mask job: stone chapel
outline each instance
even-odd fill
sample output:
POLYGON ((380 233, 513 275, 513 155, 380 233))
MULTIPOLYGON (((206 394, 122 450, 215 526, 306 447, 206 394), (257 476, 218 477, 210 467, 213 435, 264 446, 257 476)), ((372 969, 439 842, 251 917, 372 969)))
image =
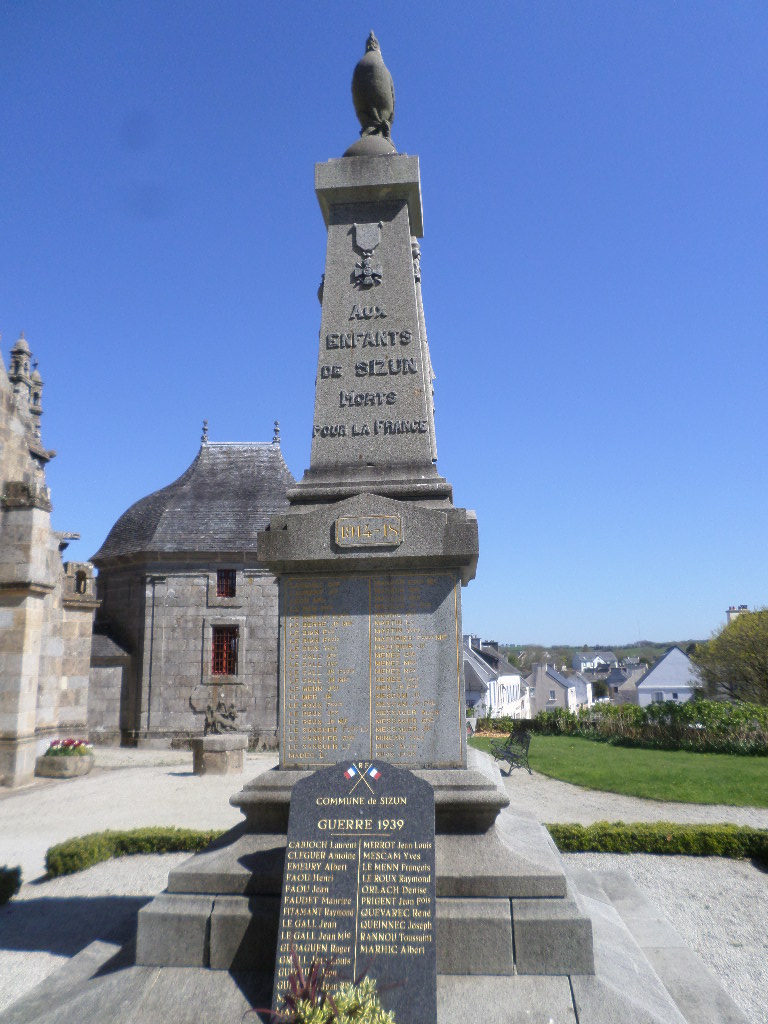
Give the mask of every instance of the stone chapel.
POLYGON ((89 667, 93 616, 98 603, 94 591, 93 567, 88 563, 62 562, 62 553, 77 534, 55 532, 51 526, 51 500, 44 470, 55 453, 43 447, 40 429, 43 382, 23 332, 11 351, 8 372, 0 359, 0 785, 17 786, 32 781, 36 757, 45 751, 49 740, 63 735, 85 736, 88 726, 89 667))
POLYGON ((94 631, 91 667, 89 735, 93 742, 182 747, 203 730, 207 710, 221 705, 236 716, 237 730, 249 733, 251 744, 266 748, 277 746, 278 604, 275 577, 256 559, 257 534, 266 527, 272 514, 287 506, 286 489, 295 482, 283 458, 276 424, 275 439, 266 443, 223 443, 209 441, 205 425, 198 455, 178 480, 135 503, 118 519, 92 561, 98 569, 97 593, 101 602, 94 631))

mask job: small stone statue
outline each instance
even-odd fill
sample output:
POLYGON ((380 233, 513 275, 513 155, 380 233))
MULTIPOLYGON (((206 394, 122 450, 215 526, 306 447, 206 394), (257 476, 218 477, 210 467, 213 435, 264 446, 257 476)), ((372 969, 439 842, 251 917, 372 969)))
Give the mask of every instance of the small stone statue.
POLYGON ((372 30, 366 44, 366 52, 354 69, 352 81, 352 94, 355 110, 361 125, 361 139, 343 155, 384 155, 396 151, 390 140, 391 127, 394 117, 395 98, 393 80, 383 61, 378 41, 372 30))
POLYGON ((215 734, 237 731, 236 719, 237 715, 234 703, 230 703, 228 708, 223 700, 219 700, 215 710, 209 703, 205 712, 204 735, 215 734))

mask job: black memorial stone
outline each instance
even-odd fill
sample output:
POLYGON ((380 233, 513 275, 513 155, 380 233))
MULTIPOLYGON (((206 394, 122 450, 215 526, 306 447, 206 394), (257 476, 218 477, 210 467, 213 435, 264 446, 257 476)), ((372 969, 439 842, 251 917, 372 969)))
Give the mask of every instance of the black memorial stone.
POLYGON ((313 962, 331 962, 331 975, 340 983, 357 979, 362 975, 375 979, 383 1007, 394 1012, 397 1024, 436 1024, 435 875, 434 793, 430 785, 409 772, 381 761, 346 761, 314 773, 294 785, 291 800, 275 974, 273 1010, 278 1012, 293 966, 293 952, 305 972, 313 962))

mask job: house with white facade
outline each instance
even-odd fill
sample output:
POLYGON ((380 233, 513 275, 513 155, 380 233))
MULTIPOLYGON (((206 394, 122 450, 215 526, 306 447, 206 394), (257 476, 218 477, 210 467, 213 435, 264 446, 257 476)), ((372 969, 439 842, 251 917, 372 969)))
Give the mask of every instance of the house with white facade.
POLYGON ((519 670, 510 664, 498 649, 498 644, 492 641, 484 641, 474 635, 464 635, 463 640, 463 652, 466 698, 467 704, 478 717, 508 717, 517 719, 530 717, 530 706, 527 687, 519 670))
POLYGON ((618 664, 618 659, 614 652, 610 651, 587 651, 575 652, 572 658, 572 667, 575 671, 580 672, 591 671, 589 672, 606 671, 613 666, 618 664))
POLYGON ((491 691, 491 684, 495 677, 494 669, 476 652, 472 649, 469 636, 464 636, 462 648, 463 666, 465 685, 465 699, 467 707, 472 715, 479 718, 490 717, 492 696, 491 691))
POLYGON ((697 670, 689 657, 679 647, 671 647, 664 656, 636 682, 637 703, 641 706, 672 700, 680 703, 690 700, 702 685, 697 670))

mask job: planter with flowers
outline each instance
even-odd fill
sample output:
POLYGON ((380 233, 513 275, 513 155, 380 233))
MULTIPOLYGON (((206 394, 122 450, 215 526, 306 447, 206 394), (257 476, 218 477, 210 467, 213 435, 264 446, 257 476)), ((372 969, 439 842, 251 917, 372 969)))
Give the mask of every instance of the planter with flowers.
POLYGON ((45 754, 36 759, 35 775, 39 777, 56 778, 70 778, 84 775, 89 773, 93 766, 94 760, 92 745, 83 740, 74 739, 52 740, 45 754))

